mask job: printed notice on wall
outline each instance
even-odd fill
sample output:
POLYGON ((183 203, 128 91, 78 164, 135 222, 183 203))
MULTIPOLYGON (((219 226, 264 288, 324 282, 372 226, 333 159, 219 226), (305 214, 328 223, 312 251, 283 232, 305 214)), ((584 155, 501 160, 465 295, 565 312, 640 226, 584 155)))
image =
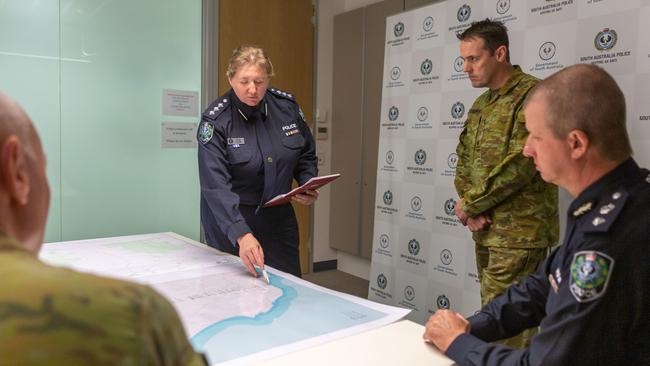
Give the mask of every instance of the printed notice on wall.
POLYGON ((194 117, 198 116, 198 102, 199 96, 198 92, 169 89, 163 89, 162 100, 162 109, 163 115, 176 116, 183 116, 194 117))
POLYGON ((161 148, 192 148, 196 147, 196 135, 197 123, 167 122, 162 122, 161 129, 161 148))

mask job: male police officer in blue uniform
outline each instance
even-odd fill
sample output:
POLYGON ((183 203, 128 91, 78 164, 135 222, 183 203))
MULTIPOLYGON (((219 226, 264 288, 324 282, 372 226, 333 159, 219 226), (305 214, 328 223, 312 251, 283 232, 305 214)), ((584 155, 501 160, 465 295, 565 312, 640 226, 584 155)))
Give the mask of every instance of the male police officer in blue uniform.
POLYGON ((428 321, 423 338, 436 346, 460 365, 611 365, 615 364, 650 365, 650 211, 650 172, 640 168, 631 157, 631 149, 625 126, 625 103, 623 94, 612 77, 601 68, 583 64, 569 67, 541 82, 530 92, 525 109, 526 127, 530 133, 523 153, 533 158, 544 180, 565 188, 575 198, 569 209, 565 240, 540 267, 536 273, 525 278, 488 304, 477 314, 466 319, 450 310, 436 312, 428 321), (502 345, 486 343, 508 337, 534 325, 541 329, 528 349, 516 350, 502 345))
MULTIPOLYGON (((260 208, 264 203, 277 195, 288 192, 294 177, 300 185, 317 175, 317 162, 314 139, 292 94, 274 88, 268 89, 268 81, 273 72, 271 63, 259 47, 243 46, 235 50, 229 65, 228 78, 232 89, 212 103, 203 114, 198 133, 199 146, 198 153, 201 190, 201 220, 205 233, 206 242, 215 248, 240 256, 248 271, 256 275, 255 266, 263 268, 265 264, 300 277, 298 245, 299 241, 297 221, 292 206, 288 204, 267 208, 260 208)), ((317 192, 309 191, 293 199, 299 203, 310 204, 317 198, 317 192)))

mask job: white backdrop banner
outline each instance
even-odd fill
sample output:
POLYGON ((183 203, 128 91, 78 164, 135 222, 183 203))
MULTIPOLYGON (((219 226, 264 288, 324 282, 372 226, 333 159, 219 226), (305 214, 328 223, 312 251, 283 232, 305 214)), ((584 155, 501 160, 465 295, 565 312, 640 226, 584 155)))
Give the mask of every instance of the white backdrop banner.
MULTIPOLYGON (((543 78, 571 64, 590 63, 602 66, 616 78, 625 95, 628 109, 628 128, 637 160, 641 166, 650 167, 650 41, 647 34, 650 24, 650 0, 527 0, 451 0, 395 15, 387 18, 374 229, 369 299, 411 309, 410 319, 423 324, 436 309, 451 308, 469 317, 481 307, 473 243, 469 231, 455 218, 454 209, 458 197, 453 184, 457 159, 455 147, 472 102, 485 90, 472 88, 465 73, 456 34, 468 28, 473 21, 489 18, 504 22, 509 30, 512 62, 530 74, 543 78)), ((561 220, 571 199, 564 191, 560 193, 561 220)))

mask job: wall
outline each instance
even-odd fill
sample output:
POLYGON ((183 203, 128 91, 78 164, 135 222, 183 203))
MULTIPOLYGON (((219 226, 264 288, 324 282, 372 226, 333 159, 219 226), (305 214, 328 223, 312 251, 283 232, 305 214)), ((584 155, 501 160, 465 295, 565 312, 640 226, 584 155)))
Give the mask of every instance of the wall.
POLYGON ((177 89, 197 92, 196 101, 200 100, 201 78, 201 1, 195 0, 180 3, 172 0, 112 1, 89 0, 83 1, 62 0, 58 1, 0 1, 0 88, 18 101, 32 118, 40 133, 48 160, 48 175, 51 185, 52 197, 45 241, 56 241, 166 231, 173 231, 195 239, 199 237, 198 184, 195 147, 177 148, 161 148, 162 122, 184 122, 193 142, 195 134, 190 131, 198 123, 198 110, 193 116, 169 116, 162 113, 162 89, 177 89))
MULTIPOLYGON (((647 152, 650 145, 650 108, 647 103, 650 74, 650 44, 645 36, 649 25, 650 5, 637 1, 621 2, 614 0, 548 3, 543 0, 524 2, 506 1, 452 0, 389 17, 387 22, 383 101, 381 119, 374 243, 368 299, 412 309, 407 319, 423 323, 438 309, 451 309, 468 317, 480 307, 480 288, 474 255, 474 243, 469 232, 454 215, 457 194, 453 184, 456 164, 455 150, 470 107, 477 96, 486 90, 471 87, 459 56, 457 33, 468 28, 472 21, 488 18, 503 21, 509 30, 511 60, 525 71, 542 79, 565 67, 580 62, 596 64, 608 71, 617 81, 626 97, 628 129, 637 162, 646 167, 650 156, 647 152)), ((561 194, 561 219, 565 217, 566 207, 572 199, 561 194)), ((604 223, 608 210, 600 210, 604 223)))
MULTIPOLYGON (((331 123, 333 59, 333 16, 338 14, 371 4, 379 2, 378 0, 328 0, 326 1, 318 1, 317 28, 316 85, 316 94, 317 126, 326 126, 331 129, 331 123)), ((332 260, 338 260, 338 269, 366 279, 370 270, 370 261, 362 258, 335 251, 329 247, 329 223, 330 191, 329 187, 322 187, 319 198, 314 208, 314 221, 313 262, 320 262, 332 260)), ((321 160, 319 171, 321 175, 336 173, 331 171, 331 144, 330 140, 317 140, 317 152, 321 160)))

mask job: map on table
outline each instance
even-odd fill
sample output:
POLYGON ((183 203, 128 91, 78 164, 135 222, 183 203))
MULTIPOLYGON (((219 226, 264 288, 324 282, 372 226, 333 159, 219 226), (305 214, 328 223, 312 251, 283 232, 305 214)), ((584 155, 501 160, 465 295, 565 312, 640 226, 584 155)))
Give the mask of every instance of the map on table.
POLYGON ((405 316, 409 310, 387 306, 317 286, 293 276, 267 267, 271 282, 269 286, 261 277, 255 278, 246 271, 239 258, 219 252, 202 244, 174 233, 150 234, 44 244, 39 257, 48 264, 69 267, 78 270, 148 284, 166 296, 178 311, 193 345, 197 350, 206 354, 211 364, 248 364, 345 336, 376 328, 393 322, 405 316))

